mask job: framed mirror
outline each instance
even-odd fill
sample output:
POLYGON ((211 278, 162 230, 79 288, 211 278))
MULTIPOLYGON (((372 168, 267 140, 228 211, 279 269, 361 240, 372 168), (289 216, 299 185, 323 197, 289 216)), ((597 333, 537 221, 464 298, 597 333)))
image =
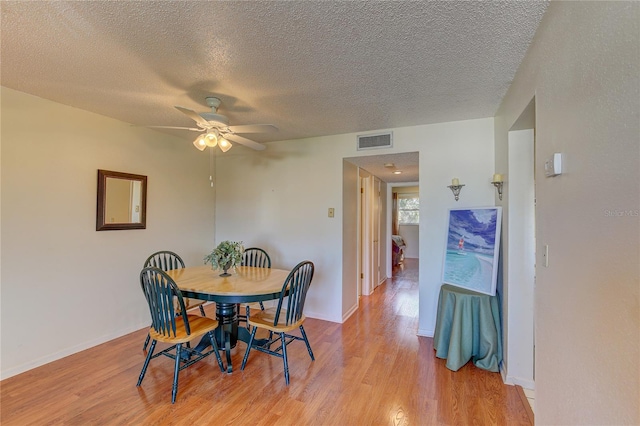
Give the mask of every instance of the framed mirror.
POLYGON ((104 170, 98 170, 97 200, 96 231, 135 229, 146 229, 146 222, 147 176, 112 171, 104 170))

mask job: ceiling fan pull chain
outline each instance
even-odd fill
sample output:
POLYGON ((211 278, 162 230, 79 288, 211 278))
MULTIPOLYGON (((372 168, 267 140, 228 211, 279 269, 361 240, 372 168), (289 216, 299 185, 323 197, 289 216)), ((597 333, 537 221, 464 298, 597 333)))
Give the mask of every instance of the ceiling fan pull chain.
POLYGON ((208 151, 210 151, 210 177, 209 175, 210 185, 212 189, 214 186, 213 176, 214 172, 213 170, 214 166, 214 149, 212 148, 208 151))

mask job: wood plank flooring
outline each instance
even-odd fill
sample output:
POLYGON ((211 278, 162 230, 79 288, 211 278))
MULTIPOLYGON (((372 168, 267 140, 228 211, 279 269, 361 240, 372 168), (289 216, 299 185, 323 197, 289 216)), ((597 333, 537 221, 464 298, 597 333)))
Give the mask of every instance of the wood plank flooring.
MULTIPOLYGON (((234 373, 220 373, 213 355, 181 372, 176 403, 171 405, 172 361, 164 357, 153 360, 141 387, 135 386, 145 355, 141 347, 148 330, 142 330, 5 380, 1 382, 0 421, 3 426, 63 424, 68 425, 133 425, 180 424, 296 425, 532 425, 516 387, 504 385, 499 374, 477 369, 471 362, 455 373, 447 369, 444 361, 435 357, 431 338, 416 337, 418 306, 417 263, 416 259, 407 259, 396 276, 378 288, 372 296, 362 298, 359 310, 342 325, 308 318, 304 325, 317 361, 311 362, 303 342, 294 342, 288 347, 291 385, 285 387, 282 360, 256 351, 252 352, 244 372, 239 370, 245 346, 241 341, 233 352, 234 373)), ((213 307, 207 306, 208 315, 214 315, 213 307)))

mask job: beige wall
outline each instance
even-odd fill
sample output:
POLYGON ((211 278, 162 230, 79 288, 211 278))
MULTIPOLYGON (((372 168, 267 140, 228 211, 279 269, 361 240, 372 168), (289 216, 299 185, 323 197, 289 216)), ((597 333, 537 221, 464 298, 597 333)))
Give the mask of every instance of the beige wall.
POLYGON ((343 242, 343 238, 353 238, 353 219, 343 220, 343 213, 353 214, 358 185, 356 172, 343 164, 343 159, 355 156, 419 151, 420 199, 429 201, 421 204, 420 249, 420 304, 419 335, 433 335, 438 293, 441 283, 448 208, 492 205, 495 190, 489 182, 493 172, 494 147, 493 119, 473 120, 394 129, 394 148, 368 151, 356 151, 356 133, 289 141, 271 142, 265 151, 232 150, 217 160, 216 240, 233 239, 267 248, 276 267, 291 267, 304 258, 316 263, 316 273, 305 306, 306 316, 340 322, 354 309, 356 289, 356 277, 343 272, 343 260, 356 259, 355 253, 342 251, 355 249, 355 245, 343 242), (452 177, 458 177, 466 185, 457 203, 448 187, 452 177), (327 218, 328 207, 336 208, 334 218, 327 218), (353 194, 342 193, 353 189, 353 194))
MULTIPOLYGON (((173 249, 181 254, 189 266, 201 263, 203 255, 214 246, 214 214, 218 214, 215 240, 236 239, 268 249, 276 267, 290 267, 305 257, 316 262, 317 272, 307 304, 309 315, 338 322, 355 307, 355 280, 342 279, 343 245, 343 188, 357 188, 356 173, 343 173, 343 158, 356 155, 355 134, 269 144, 268 150, 258 153, 238 146, 216 161, 216 189, 210 190, 208 158, 183 140, 7 89, 2 87, 2 210, 1 215, 2 377, 7 377, 147 326, 148 319, 137 276, 144 258, 154 250, 173 249), (97 168, 147 175, 149 179, 147 230, 95 232, 97 168), (327 218, 327 207, 336 208, 336 218, 327 218), (215 192, 221 204, 213 211, 215 192), (24 337, 38 334, 38 339, 24 337), (33 116, 40 118, 34 126, 33 116)), ((493 195, 490 185, 472 185, 457 204, 446 186, 454 174, 471 182, 484 182, 493 171, 493 119, 483 119, 408 128, 395 129, 396 146, 392 152, 422 151, 421 197, 433 200, 421 216, 432 218, 421 232, 430 237, 421 249, 433 256, 421 260, 421 335, 433 334, 437 293, 440 283, 446 212, 449 207, 488 205, 493 195)), ((347 244, 347 259, 355 257, 352 244, 347 244)))
POLYGON ((169 136, 8 89, 2 87, 1 96, 1 316, 1 373, 4 378, 147 326, 149 321, 147 309, 140 289, 138 275, 144 261, 151 252, 162 249, 171 249, 181 254, 188 265, 201 265, 202 258, 213 246, 213 192, 209 185, 209 156, 194 149, 189 140, 169 136), (148 175, 147 230, 95 231, 96 210, 97 168, 148 175))
MULTIPOLYGON (((640 298, 639 294, 640 188, 640 4, 636 2, 552 2, 538 30, 533 43, 496 115, 496 172, 508 171, 508 130, 535 95, 536 139, 535 156, 537 265, 536 269, 535 314, 536 338, 535 393, 536 423, 545 425, 594 424, 640 424, 640 298), (551 178, 544 177, 543 162, 555 152, 563 152, 566 169, 562 176, 551 178), (544 268, 541 255, 544 244, 549 246, 549 266, 544 268)), ((508 187, 503 204, 508 205, 508 187)), ((506 247, 507 263, 511 248, 506 247)), ((506 282, 505 288, 518 284, 506 282)))

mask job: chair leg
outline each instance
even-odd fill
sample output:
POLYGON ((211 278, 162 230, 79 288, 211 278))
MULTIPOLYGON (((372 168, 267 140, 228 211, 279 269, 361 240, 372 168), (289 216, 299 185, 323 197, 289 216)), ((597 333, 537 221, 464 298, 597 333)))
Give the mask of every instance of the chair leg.
POLYGON ((215 355, 221 372, 225 371, 221 357, 219 353, 218 345, 217 344, 213 331, 208 332, 210 338, 215 355))
POLYGON ((231 336, 230 332, 223 330, 225 349, 224 347, 226 357, 227 365, 227 373, 232 373, 231 347, 230 340, 231 340, 231 336))
POLYGON ((264 302, 259 302, 259 303, 261 310, 265 311, 263 310, 265 310, 263 303, 264 302))
POLYGON ((144 362, 142 370, 140 374, 139 379, 136 386, 140 386, 146 373, 147 368, 154 351, 157 341, 153 340, 151 344, 151 347, 144 362))
POLYGON ((146 350, 150 340, 150 336, 151 335, 147 334, 143 347, 143 351, 146 350))
POLYGON ((247 304, 246 309, 246 326, 247 330, 250 330, 250 327, 248 322, 250 315, 250 308, 247 304))
POLYGON ((180 343, 176 345, 176 357, 175 362, 174 377, 172 389, 172 404, 176 403, 175 402, 176 397, 178 389, 178 379, 180 367, 180 358, 182 346, 182 344, 180 343))
POLYGON ((244 370, 249 354, 251 350, 254 339, 257 329, 257 327, 253 327, 248 344, 247 349, 243 358, 242 364, 241 366, 241 370, 244 370))
POLYGON ((282 354, 282 355, 284 367, 285 381, 287 386, 289 385, 289 376, 288 361, 286 349, 286 336, 284 332, 280 333, 281 336, 282 354))
POLYGON ((305 342, 310 356, 313 361, 315 360, 311 347, 305 332, 303 327, 302 325, 299 327, 303 338, 305 342))
POLYGON ((206 316, 203 305, 200 305, 199 307, 201 315, 204 317, 206 316))

